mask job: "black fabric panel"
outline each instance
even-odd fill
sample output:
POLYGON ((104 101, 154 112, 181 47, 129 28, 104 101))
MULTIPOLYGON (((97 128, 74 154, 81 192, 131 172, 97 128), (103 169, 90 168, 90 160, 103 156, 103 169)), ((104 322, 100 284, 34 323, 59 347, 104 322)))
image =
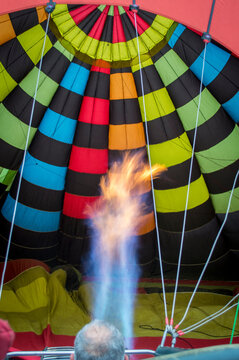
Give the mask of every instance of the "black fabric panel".
MULTIPOLYGON (((197 264, 204 263, 207 259, 214 241, 217 235, 219 229, 219 225, 215 216, 213 219, 201 227, 196 229, 189 232, 185 232, 183 247, 182 258, 182 264, 197 264)), ((171 232, 171 233, 160 230, 159 231, 162 254, 164 261, 171 263, 178 264, 178 256, 180 247, 181 237, 181 232, 171 232)), ((222 234, 219 238, 210 261, 213 261, 218 258, 225 254, 227 250, 222 234)))
MULTIPOLYGON (((179 119, 176 111, 174 111, 174 112, 156 119, 149 121, 147 121, 148 132, 149 136, 149 142, 151 145, 161 143, 175 138, 178 137, 184 133, 184 130, 181 122, 179 119)), ((144 121, 144 127, 146 127, 146 123, 144 121)))
MULTIPOLYGON (((62 211, 64 192, 55 190, 47 189, 33 184, 22 178, 20 191, 19 196, 19 202, 29 207, 45 211, 62 211)), ((11 188, 10 193, 13 199, 16 199, 17 189, 19 181, 19 173, 18 173, 11 188)))
POLYGON ((103 30, 102 32, 100 41, 109 42, 107 43, 112 43, 113 27, 113 16, 109 16, 109 14, 106 18, 106 19, 103 30))
POLYGON ((101 14, 102 14, 101 11, 97 8, 94 10, 84 19, 77 25, 81 30, 85 32, 85 34, 88 34, 93 27, 95 23, 101 14))
POLYGON ((13 170, 17 170, 19 167, 21 163, 23 156, 24 151, 17 148, 7 143, 3 140, 0 137, 0 166, 9 169, 13 170))
POLYGON ((190 30, 186 28, 181 35, 179 39, 174 46, 173 49, 186 64, 189 68, 197 58, 200 55, 204 48, 204 43, 199 35, 190 30))
POLYGON ((91 148, 98 149, 107 149, 108 147, 108 125, 101 125, 91 124, 83 122, 78 122, 76 129, 74 140, 74 145, 81 147, 91 148))
POLYGON ((111 100, 110 103, 110 124, 115 125, 129 124, 133 124, 138 123, 142 121, 139 105, 138 100, 137 98, 133 99, 129 99, 111 100))
MULTIPOLYGON (((215 216, 215 212, 210 199, 209 198, 206 202, 192 209, 187 209, 187 214, 186 231, 192 230, 198 227, 200 227, 212 220, 215 216)), ((159 228, 171 232, 180 232, 182 229, 183 219, 184 215, 184 211, 179 212, 165 213, 157 213, 159 228)))
MULTIPOLYGON (((214 172, 206 174, 203 174, 206 183, 209 190, 210 194, 218 194, 226 192, 231 190, 233 185, 234 180, 237 172, 239 168, 239 160, 236 161, 230 165, 224 168, 214 172)), ((235 188, 239 187, 239 179, 238 177, 235 188)))
MULTIPOLYGON (((154 65, 151 65, 144 68, 142 68, 143 85, 144 93, 145 95, 154 91, 155 91, 165 87, 154 65)), ((142 91, 140 75, 140 71, 139 70, 133 73, 136 87, 138 96, 143 96, 142 91)))
POLYGON ((68 144, 61 142, 55 140, 46 136, 39 131, 37 131, 32 143, 29 149, 29 153, 35 158, 52 165, 65 167, 68 165, 71 149, 71 144, 68 144))
MULTIPOLYGON (((48 30, 47 35, 50 40, 53 46, 58 40, 52 32, 49 26, 48 30)), ((40 24, 44 31, 46 31, 47 20, 46 20, 41 23, 40 24)))
POLYGON ((97 72, 98 71, 92 71, 90 74, 84 95, 87 96, 97 98, 105 99, 109 100, 109 83, 110 77, 109 79, 109 74, 97 72))
POLYGON ((39 23, 38 16, 37 12, 35 8, 30 8, 32 9, 28 9, 15 12, 9 14, 10 19, 12 23, 14 30, 17 36, 28 30, 33 27, 39 23))
MULTIPOLYGON (((191 158, 182 163, 172 166, 167 169, 167 171, 162 172, 158 178, 154 180, 154 189, 160 190, 164 190, 176 188, 180 187, 185 186, 188 184, 189 171, 190 166, 191 158)), ((201 176, 201 172, 196 159, 194 157, 194 159, 191 178, 191 183, 196 180, 201 176)))
POLYGON ((72 63, 75 63, 89 70, 90 70, 91 66, 91 65, 86 63, 79 59, 75 57, 74 57, 72 61, 72 63))
MULTIPOLYGON (((239 248, 239 241, 238 237, 239 231, 239 211, 235 211, 237 212, 229 213, 225 224, 223 228, 223 235, 225 239, 227 246, 229 249, 238 250, 239 248)), ((225 218, 225 214, 216 214, 217 217, 220 224, 220 226, 223 222, 225 218)))
POLYGON ((162 49, 155 54, 152 58, 153 63, 155 63, 163 56, 169 51, 172 49, 167 43, 162 49))
POLYGON ((124 13, 119 16, 121 16, 121 20, 125 36, 127 42, 128 41, 134 39, 136 37, 136 33, 135 28, 129 18, 127 14, 125 13, 124 13))
POLYGON ((139 9, 138 14, 138 16, 144 20, 147 24, 152 25, 153 22, 156 16, 156 14, 143 10, 139 9))
MULTIPOLYGON (((219 143, 232 133, 235 127, 235 123, 231 120, 222 107, 220 107, 216 114, 211 118, 197 128, 197 134, 195 147, 195 151, 198 152, 208 149, 219 143)), ((194 129, 187 132, 188 138, 193 145, 194 129)))
POLYGON ((63 87, 59 86, 49 106, 50 109, 62 115, 70 118, 76 120, 78 119, 80 109, 82 100, 82 96, 74 92, 72 92, 63 87))
MULTIPOLYGON (((87 266, 89 263, 89 257, 91 242, 90 244, 90 239, 87 233, 85 228, 81 237, 76 238, 68 235, 60 231, 60 243, 58 255, 58 261, 61 263, 71 264, 76 267, 82 272, 87 274, 89 276, 91 269, 87 268, 87 266)), ((69 228, 71 225, 69 223, 69 228)))
POLYGON ((69 4, 67 5, 68 9, 69 12, 76 9, 79 9, 83 6, 85 5, 81 5, 77 4, 78 5, 70 4, 69 4))
POLYGON ((148 263, 152 263, 155 258, 157 254, 157 253, 155 230, 152 231, 146 234, 141 235, 136 237, 137 254, 138 256, 137 261, 140 266, 144 266, 150 264, 148 263))
POLYGON ((146 147, 141 147, 143 148, 139 148, 131 150, 111 150, 109 149, 108 153, 108 157, 109 167, 115 162, 123 161, 122 160, 126 153, 132 154, 133 155, 136 153, 141 152, 144 160, 147 162, 148 161, 148 157, 146 147))
MULTIPOLYGON (((64 233, 65 233, 70 236, 81 239, 85 237, 87 232, 87 221, 90 221, 86 219, 80 219, 72 218, 63 214, 62 213, 60 229, 64 233)), ((79 249, 78 254, 78 256, 80 256, 79 254, 81 254, 79 249)))
POLYGON ((99 184, 101 177, 105 174, 95 174, 79 173, 72 170, 68 169, 66 180, 66 182, 65 191, 68 193, 83 196, 98 196, 100 195, 100 191, 99 184))
POLYGON ((239 59, 232 56, 231 55, 228 61, 222 70, 218 75, 207 87, 210 92, 215 96, 218 101, 222 104, 226 102, 232 98, 237 92, 239 88, 239 59))
MULTIPOLYGON (((3 103, 6 108, 16 117, 24 123, 28 125, 30 120, 33 102, 33 98, 27 94, 24 90, 22 90, 20 86, 16 86, 10 94, 4 99, 3 103)), ((45 112, 47 108, 36 100, 35 102, 35 106, 32 121, 32 127, 38 127, 45 112)))
POLYGON ((28 56, 24 49, 22 47, 17 38, 15 38, 1 45, 0 52, 0 60, 7 71, 18 84, 33 68, 34 64, 28 56))
MULTIPOLYGON (((19 227, 14 225, 13 235, 9 255, 9 259, 17 259, 26 258, 37 259, 42 261, 47 262, 51 261, 53 263, 56 258, 57 254, 58 246, 58 236, 57 232, 44 233, 38 232, 33 232, 19 227)), ((7 245, 10 229, 11 224, 0 214, 0 237, 1 241, 0 252, 0 257, 5 258, 7 245)))
POLYGON ((0 198, 1 196, 5 191, 7 187, 8 186, 1 183, 0 184, 0 198))
MULTIPOLYGON (((61 81, 67 69, 70 64, 70 61, 60 52, 55 48, 53 46, 47 53, 44 57, 42 64, 42 69, 40 70, 46 74, 46 75, 59 84, 61 81)), ((39 66, 40 61, 37 65, 38 68, 39 66)))
MULTIPOLYGON (((194 98, 199 95, 200 89, 200 82, 192 72, 189 68, 187 71, 178 78, 172 83, 167 86, 167 89, 175 107, 176 108, 178 108, 186 104, 192 100, 194 98)), ((203 92, 204 87, 203 85, 202 90, 203 92)))
POLYGON ((130 67, 123 67, 121 68, 111 68, 111 74, 120 73, 132 73, 132 71, 130 67))

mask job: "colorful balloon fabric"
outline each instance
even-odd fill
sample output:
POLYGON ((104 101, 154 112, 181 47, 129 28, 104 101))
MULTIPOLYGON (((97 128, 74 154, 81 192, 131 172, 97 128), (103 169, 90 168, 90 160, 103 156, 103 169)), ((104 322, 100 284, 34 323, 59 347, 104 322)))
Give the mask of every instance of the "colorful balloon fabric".
MULTIPOLYGON (((90 236, 85 208, 87 204, 93 204, 99 197, 99 180, 106 173, 112 161, 117 160, 127 151, 144 151, 146 158, 146 118, 149 138, 149 148, 152 164, 158 163, 165 164, 168 169, 154 184, 158 227, 163 259, 167 266, 176 267, 182 231, 195 126, 198 111, 198 123, 187 215, 182 262, 186 269, 204 263, 226 214, 230 194, 239 165, 239 131, 238 127, 239 83, 238 59, 220 45, 213 41, 206 46, 205 63, 199 113, 200 83, 205 45, 198 33, 169 19, 140 10, 136 16, 139 39, 139 55, 133 14, 127 7, 82 5, 57 5, 51 16, 50 27, 46 35, 45 47, 30 132, 30 142, 25 163, 9 258, 32 258, 41 260, 51 266, 60 261, 79 266, 89 250, 90 236), (139 60, 142 66, 141 80, 139 60)), ((0 16, 0 92, 0 120, 1 138, 0 142, 1 220, 1 258, 4 259, 29 124, 45 35, 47 16, 43 7, 38 7, 0 16)), ((231 262, 238 255, 239 209, 239 181, 234 191, 227 221, 217 243, 210 265, 215 269, 231 262)), ((149 191, 148 196, 147 222, 138 233, 139 263, 146 269, 158 257, 152 196, 149 191)))

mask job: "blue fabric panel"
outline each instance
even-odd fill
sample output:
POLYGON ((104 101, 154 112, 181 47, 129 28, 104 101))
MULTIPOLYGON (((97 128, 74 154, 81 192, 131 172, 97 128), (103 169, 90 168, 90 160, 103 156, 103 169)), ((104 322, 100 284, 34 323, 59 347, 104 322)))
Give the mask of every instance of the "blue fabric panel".
MULTIPOLYGON (((208 45, 207 43, 205 62, 204 72, 203 79, 203 84, 206 86, 210 84, 218 75, 222 70, 226 64, 230 57, 230 54, 225 51, 217 46, 211 43, 209 43, 208 45)), ((198 57, 195 61, 190 67, 190 68, 193 72, 198 78, 200 81, 201 79, 202 66, 203 62, 204 50, 203 51, 198 57)))
POLYGON ((222 105, 223 107, 228 113, 236 123, 239 123, 239 92, 237 92, 232 98, 222 105))
POLYGON ((90 71, 83 67, 77 64, 73 63, 71 63, 67 70, 63 79, 60 85, 65 88, 78 94, 83 95, 84 95, 85 88, 87 83, 90 71))
POLYGON ((74 120, 59 114, 55 112, 48 108, 43 118, 39 127, 39 131, 45 135, 55 140, 69 144, 72 144, 73 142, 74 135, 77 122, 77 120, 74 120))
POLYGON ((48 164, 37 159, 33 157, 27 152, 26 160, 23 173, 23 178, 29 182, 36 185, 40 186, 44 188, 55 190, 63 190, 65 186, 65 178, 67 170, 67 167, 61 167, 48 164))
MULTIPOLYGON (((59 228, 61 211, 55 212, 51 212, 34 209, 24 205, 18 202, 15 220, 14 224, 22 228, 36 232, 48 232, 57 231, 59 228)), ((10 222, 12 222, 13 211, 15 205, 15 201, 9 194, 2 208, 2 215, 10 222)))
POLYGON ((186 28, 184 25, 180 24, 179 23, 172 35, 168 43, 169 44, 171 48, 173 48, 178 39, 186 28))

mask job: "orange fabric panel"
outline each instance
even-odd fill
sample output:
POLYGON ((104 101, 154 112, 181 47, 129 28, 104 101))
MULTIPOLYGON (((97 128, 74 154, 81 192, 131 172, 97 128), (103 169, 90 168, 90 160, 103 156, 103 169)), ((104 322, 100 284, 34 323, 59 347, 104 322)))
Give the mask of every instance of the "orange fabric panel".
POLYGON ((41 7, 38 7, 36 8, 38 16, 39 23, 40 23, 47 19, 47 12, 46 14, 45 9, 42 5, 41 7))
POLYGON ((125 150, 134 149, 142 147, 146 145, 144 132, 143 125, 142 123, 135 123, 137 124, 110 125, 109 128, 109 149, 112 150, 125 150))
POLYGON ((145 215, 141 217, 140 225, 141 223, 141 225, 137 232, 137 235, 142 235, 150 232, 155 229, 155 224, 154 213, 152 212, 150 213, 145 215))
POLYGON ((132 73, 118 73, 114 74, 110 74, 110 100, 115 100, 126 99, 137 98, 137 94, 134 79, 132 73))
MULTIPOLYGON (((138 0, 137 3, 142 9, 170 18, 198 31, 202 32, 206 32, 211 9, 212 1, 204 0, 160 0, 160 4, 154 0, 138 0)), ((214 40, 215 40, 222 44, 239 57, 239 42, 237 38, 238 30, 239 0, 219 0, 221 1, 216 1, 214 14, 213 15, 212 24, 210 32, 214 40)), ((1 3, 0 15, 2 14, 47 4, 48 0, 17 0, 6 0, 1 3)), ((129 6, 132 2, 132 0, 99 0, 97 4, 129 6)), ((80 0, 67 0, 68 4, 82 4, 86 1, 80 0)), ((88 0, 87 4, 95 4, 95 0, 88 0)), ((66 3, 66 0, 58 0, 57 3, 66 3)))
POLYGON ((8 14, 7 14, 0 16, 0 45, 14 38, 16 35, 11 22, 10 18, 8 14))

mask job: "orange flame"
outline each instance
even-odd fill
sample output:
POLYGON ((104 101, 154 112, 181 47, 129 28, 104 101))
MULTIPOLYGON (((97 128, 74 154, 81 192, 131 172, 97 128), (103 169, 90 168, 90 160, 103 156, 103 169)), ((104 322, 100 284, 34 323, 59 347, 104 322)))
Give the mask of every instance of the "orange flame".
POLYGON ((137 232, 145 206, 140 197, 151 189, 151 172, 154 179, 162 172, 166 170, 166 166, 157 164, 151 167, 143 161, 142 153, 137 153, 133 155, 126 153, 121 163, 115 162, 109 170, 107 175, 101 178, 100 185, 102 197, 92 208, 87 211, 91 215, 93 226, 96 230, 99 237, 99 250, 108 258, 113 260, 116 255, 118 258, 119 245, 127 241, 137 232))

